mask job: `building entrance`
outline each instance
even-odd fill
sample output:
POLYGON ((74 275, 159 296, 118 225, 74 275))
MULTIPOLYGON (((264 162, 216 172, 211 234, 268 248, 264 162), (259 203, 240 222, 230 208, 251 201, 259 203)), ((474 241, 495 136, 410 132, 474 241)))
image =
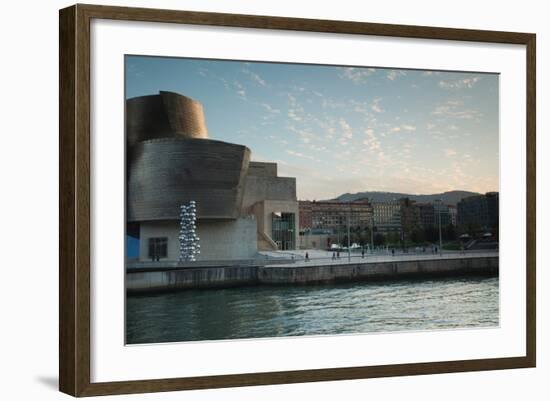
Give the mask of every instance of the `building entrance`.
POLYGON ((274 212, 272 215, 272 239, 277 245, 279 250, 292 250, 296 249, 295 238, 295 214, 293 213, 274 212))

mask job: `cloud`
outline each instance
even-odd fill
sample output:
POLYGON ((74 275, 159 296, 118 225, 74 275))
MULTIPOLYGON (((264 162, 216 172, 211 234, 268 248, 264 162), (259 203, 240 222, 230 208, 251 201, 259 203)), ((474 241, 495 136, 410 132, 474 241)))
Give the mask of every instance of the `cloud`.
POLYGON ((380 142, 374 133, 374 130, 371 128, 369 128, 365 130, 366 139, 364 141, 363 139, 363 144, 367 146, 370 151, 380 150, 380 142))
POLYGON ((246 93, 245 89, 242 84, 241 84, 237 81, 233 81, 233 88, 235 89, 235 93, 242 99, 246 100, 246 93))
POLYGON ((439 71, 424 71, 422 74, 422 76, 428 76, 437 75, 441 75, 441 72, 439 71))
POLYGON ((451 158, 457 155, 457 154, 456 150, 449 148, 448 149, 444 149, 445 156, 448 158, 451 158))
POLYGON ((223 78, 219 77, 214 77, 217 79, 221 82, 226 90, 230 90, 231 88, 231 86, 227 80, 223 78))
POLYGON ((129 75, 132 75, 139 78, 143 78, 145 75, 144 71, 137 65, 132 62, 128 62, 127 67, 127 71, 129 75))
POLYGON ((303 129, 299 129, 292 125, 288 126, 289 130, 297 134, 300 139, 301 142, 306 143, 310 143, 315 137, 316 136, 309 131, 303 129))
POLYGON ((480 111, 471 109, 466 109, 462 108, 463 102, 451 100, 443 104, 437 105, 432 112, 432 114, 437 116, 454 118, 459 119, 464 119, 469 120, 477 118, 484 116, 480 111))
POLYGON ((320 127, 325 133, 325 134, 324 138, 328 141, 332 141, 336 133, 336 129, 335 127, 336 121, 330 118, 325 118, 325 120, 318 120, 317 122, 320 127))
POLYGON ((373 68, 366 68, 346 67, 342 67, 338 69, 340 70, 339 76, 340 78, 350 80, 355 84, 363 84, 367 83, 368 79, 367 78, 374 74, 377 70, 373 68))
POLYGON ((461 106, 465 103, 463 101, 457 100, 449 100, 445 103, 448 105, 453 106, 461 106))
POLYGON ((406 76, 407 75, 404 71, 400 70, 391 70, 386 73, 387 80, 388 79, 392 81, 393 81, 397 78, 402 76, 406 76))
POLYGON ((280 112, 280 110, 273 107, 269 104, 266 103, 262 103, 262 106, 269 112, 275 114, 279 114, 280 112))
POLYGON ((292 150, 286 150, 286 153, 290 155, 300 157, 304 157, 304 155, 302 153, 296 152, 292 150))
POLYGON ((266 86, 267 85, 266 81, 261 78, 258 74, 253 72, 246 68, 241 71, 246 75, 248 75, 251 79, 253 81, 262 86, 266 86))
POLYGON ((349 108, 350 108, 354 111, 361 114, 369 114, 369 105, 367 102, 355 100, 356 99, 351 99, 350 98, 349 103, 350 106, 345 106, 349 108))
POLYGON ((323 108, 336 109, 341 109, 346 107, 347 106, 345 103, 333 100, 334 99, 324 97, 323 99, 322 97, 322 103, 321 103, 323 108))
POLYGON ((285 146, 289 144, 289 141, 280 138, 274 135, 269 135, 269 137, 274 143, 285 146))
POLYGON ((289 149, 287 149, 286 152, 288 154, 295 157, 302 158, 319 162, 320 160, 310 155, 306 155, 306 154, 289 149))
POLYGON ((411 125, 407 124, 401 124, 403 125, 392 127, 390 130, 390 132, 396 133, 401 131, 412 132, 416 131, 416 126, 411 125))
POLYGON ((301 86, 292 85, 291 87, 294 91, 301 92, 306 92, 306 88, 301 86))
POLYGON ((319 152, 323 152, 327 150, 327 147, 325 146, 318 145, 312 144, 308 144, 307 147, 312 150, 315 151, 319 152))
POLYGON ((304 111, 302 106, 297 101, 296 97, 289 93, 287 95, 289 102, 289 108, 287 114, 287 116, 291 119, 295 121, 301 121, 303 118, 304 111))
POLYGON ((339 124, 341 128, 341 134, 340 143, 343 144, 347 144, 348 140, 352 139, 353 135, 352 129, 350 125, 343 119, 342 118, 339 120, 339 124))
POLYGON ((371 105, 371 110, 377 113, 383 113, 384 111, 380 106, 379 104, 382 99, 381 98, 377 98, 375 99, 374 99, 371 105))
POLYGON ((296 114, 296 110, 292 109, 289 109, 287 114, 290 119, 297 121, 301 121, 302 119, 301 117, 296 114))
POLYGON ((443 80, 439 81, 439 87, 445 89, 456 89, 469 88, 473 88, 477 82, 481 80, 481 77, 476 76, 474 77, 466 78, 459 80, 449 81, 445 81, 443 80))

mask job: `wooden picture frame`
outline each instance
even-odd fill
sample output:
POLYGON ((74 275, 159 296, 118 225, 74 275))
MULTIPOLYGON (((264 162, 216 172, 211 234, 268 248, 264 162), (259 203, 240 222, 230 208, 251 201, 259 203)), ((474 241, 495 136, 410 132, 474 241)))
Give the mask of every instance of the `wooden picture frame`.
POLYGON ((59 210, 60 215, 59 316, 59 391, 75 396, 87 396, 243 386, 353 379, 534 367, 536 362, 536 278, 535 271, 536 225, 535 125, 536 117, 535 61, 536 38, 534 34, 355 22, 149 9, 87 5, 76 5, 60 10, 59 18, 60 36, 60 101, 59 105, 60 139, 60 195, 59 210), (91 351, 90 314, 90 60, 90 23, 91 19, 101 19, 215 26, 366 35, 524 45, 526 49, 527 101, 526 139, 527 143, 526 244, 526 356, 513 357, 389 365, 272 372, 111 382, 90 382, 91 351))

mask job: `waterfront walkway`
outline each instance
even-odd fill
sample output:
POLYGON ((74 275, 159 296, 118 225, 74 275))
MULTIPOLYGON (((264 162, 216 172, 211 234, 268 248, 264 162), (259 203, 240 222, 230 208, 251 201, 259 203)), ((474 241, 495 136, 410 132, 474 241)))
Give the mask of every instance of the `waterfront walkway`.
MULTIPOLYGON (((462 259, 498 256, 498 250, 472 251, 445 251, 441 254, 435 254, 431 252, 397 252, 393 255, 384 251, 372 254, 366 252, 363 258, 360 253, 352 252, 350 257, 347 252, 340 252, 340 258, 333 258, 333 252, 318 250, 284 251, 286 258, 294 256, 294 260, 287 263, 282 263, 279 261, 275 264, 266 264, 266 267, 274 266, 279 267, 317 266, 355 264, 413 261, 450 259, 462 259), (309 259, 304 258, 307 251, 309 259)), ((277 252, 263 252, 261 253, 275 259, 282 254, 277 252)))
POLYGON ((161 266, 127 269, 126 282, 126 291, 133 292, 160 291, 181 289, 214 288, 255 285, 298 285, 324 283, 389 280, 480 275, 487 276, 498 275, 499 263, 498 252, 477 251, 473 252, 445 252, 441 255, 430 253, 397 253, 393 256, 384 254, 366 255, 362 259, 361 254, 353 255, 349 258, 341 253, 340 258, 334 259, 312 251, 310 260, 298 259, 301 254, 296 254, 293 262, 288 255, 264 259, 263 263, 247 264, 216 265, 200 266, 161 266))

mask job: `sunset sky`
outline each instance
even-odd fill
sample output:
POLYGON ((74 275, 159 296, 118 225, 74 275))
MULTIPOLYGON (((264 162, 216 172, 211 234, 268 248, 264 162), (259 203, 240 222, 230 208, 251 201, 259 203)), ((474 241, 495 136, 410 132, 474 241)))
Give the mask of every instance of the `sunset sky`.
POLYGON ((177 92, 203 103, 210 138, 249 146, 252 152, 252 160, 278 162, 280 176, 297 177, 297 194, 299 199, 329 199, 346 192, 383 191, 425 194, 457 189, 480 192, 499 191, 498 74, 444 72, 339 66, 329 66, 127 56, 126 61, 126 98, 155 94, 161 90, 177 92))

